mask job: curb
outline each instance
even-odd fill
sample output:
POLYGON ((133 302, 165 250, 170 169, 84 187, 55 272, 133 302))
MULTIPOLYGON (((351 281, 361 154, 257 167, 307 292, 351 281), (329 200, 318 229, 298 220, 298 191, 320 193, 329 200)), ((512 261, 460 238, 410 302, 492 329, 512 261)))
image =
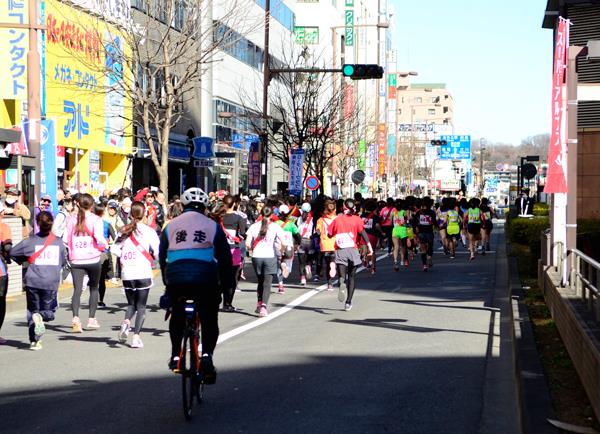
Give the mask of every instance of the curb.
POLYGON ((547 382, 536 344, 532 325, 524 299, 525 294, 520 282, 516 258, 509 258, 509 290, 512 305, 511 312, 514 353, 518 404, 519 408, 521 432, 525 434, 556 434, 560 432, 550 425, 547 419, 556 419, 553 409, 547 382))

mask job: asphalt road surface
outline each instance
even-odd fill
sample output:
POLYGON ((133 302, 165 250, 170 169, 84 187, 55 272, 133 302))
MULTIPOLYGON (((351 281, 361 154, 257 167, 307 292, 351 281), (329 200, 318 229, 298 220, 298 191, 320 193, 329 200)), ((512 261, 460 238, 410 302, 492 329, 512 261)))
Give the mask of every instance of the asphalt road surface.
POLYGON ((8 313, 2 333, 9 343, 0 346, 0 432, 61 432, 143 433, 190 432, 217 433, 441 433, 516 432, 517 418, 510 367, 500 361, 513 356, 499 342, 511 342, 499 325, 498 294, 506 292, 498 278, 506 273, 502 234, 498 229, 490 254, 470 262, 462 247, 453 261, 436 250, 433 269, 424 274, 418 260, 394 273, 390 257, 380 258, 376 275, 364 270, 358 276, 353 310, 345 312, 335 293, 315 284, 302 289, 293 274, 285 295, 272 294, 270 316, 259 320, 254 312, 256 299, 250 266, 245 269, 249 279, 243 283, 233 303, 240 311, 220 314, 221 340, 214 356, 219 378, 216 385, 206 387, 205 400, 190 422, 185 422, 181 411, 180 379, 166 369, 170 346, 166 322, 157 306, 162 287, 152 289, 148 316, 141 336, 146 347, 137 350, 117 342, 116 335, 127 304, 120 288, 109 289, 106 299, 108 306, 97 313, 102 329, 77 335, 70 333, 69 293, 61 293, 62 303, 56 319, 48 328, 42 351, 29 351, 23 311, 8 313))

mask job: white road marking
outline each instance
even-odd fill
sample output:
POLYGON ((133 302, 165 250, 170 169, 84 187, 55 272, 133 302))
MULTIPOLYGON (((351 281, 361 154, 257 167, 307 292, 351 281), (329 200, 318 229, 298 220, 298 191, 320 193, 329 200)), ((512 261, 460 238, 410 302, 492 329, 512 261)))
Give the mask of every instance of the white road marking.
MULTIPOLYGON (((220 335, 217 344, 221 344, 232 338, 237 336, 262 325, 287 313, 296 307, 300 305, 319 293, 327 289, 327 283, 303 294, 292 301, 285 306, 269 314, 268 316, 260 318, 230 331, 220 335)), ((388 256, 388 254, 384 254, 376 258, 378 261, 388 256)), ((358 273, 366 269, 362 266, 357 269, 358 273)))

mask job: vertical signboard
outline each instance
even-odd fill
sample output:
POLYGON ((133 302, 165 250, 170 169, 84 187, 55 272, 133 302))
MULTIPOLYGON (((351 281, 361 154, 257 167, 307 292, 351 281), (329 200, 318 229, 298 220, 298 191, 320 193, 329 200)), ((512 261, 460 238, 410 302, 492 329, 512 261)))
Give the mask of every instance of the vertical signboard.
POLYGON ((302 193, 304 176, 304 149, 295 149, 290 152, 288 179, 288 190, 289 194, 294 196, 301 197, 302 193))
POLYGON ((350 9, 345 11, 345 46, 354 46, 354 11, 350 9))
POLYGON ((384 123, 380 123, 378 126, 377 142, 378 148, 378 168, 377 172, 380 177, 385 173, 386 169, 386 159, 387 155, 386 151, 387 141, 386 131, 386 127, 384 123))
POLYGON ((567 62, 567 53, 569 42, 569 29, 567 20, 560 17, 556 35, 555 48, 553 77, 552 100, 552 125, 551 138, 548 155, 548 167, 546 184, 544 190, 545 193, 567 193, 566 168, 567 161, 566 118, 565 114, 566 110, 566 98, 564 98, 565 84, 565 77, 567 62))
MULTIPOLYGON (((42 120, 40 124, 41 139, 40 144, 40 160, 41 164, 40 183, 40 189, 41 195, 49 195, 55 199, 57 192, 57 164, 56 145, 55 122, 52 120, 42 120)), ((55 215, 58 210, 56 200, 52 201, 52 211, 55 215)))
POLYGON ((248 188, 251 189, 259 190, 261 181, 260 163, 259 146, 259 141, 255 141, 250 144, 249 158, 248 161, 248 188))
POLYGON ((359 169, 364 171, 366 167, 366 160, 367 148, 365 139, 360 139, 358 143, 358 167, 359 169))
MULTIPOLYGON (((28 31, 26 29, 8 28, 0 28, 0 75, 3 79, 0 85, 0 98, 24 100, 27 98, 27 54, 29 47, 28 31)), ((0 22, 11 24, 28 24, 28 4, 26 0, 8 0, 0 2, 0 22)))
POLYGON ((96 150, 89 150, 89 171, 90 189, 90 193, 94 196, 99 196, 102 192, 102 187, 100 184, 100 179, 99 175, 100 169, 100 152, 96 150))

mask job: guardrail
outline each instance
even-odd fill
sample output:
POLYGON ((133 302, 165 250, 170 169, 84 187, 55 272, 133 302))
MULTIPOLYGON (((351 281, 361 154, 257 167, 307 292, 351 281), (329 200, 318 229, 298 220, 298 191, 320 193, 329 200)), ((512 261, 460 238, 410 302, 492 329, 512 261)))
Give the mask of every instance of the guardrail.
POLYGON ((600 279, 600 263, 578 250, 574 249, 569 254, 570 265, 569 286, 575 291, 577 295, 581 297, 586 304, 589 310, 593 312, 596 321, 600 321, 600 293, 598 286, 600 279))
POLYGON ((564 262, 565 258, 564 249, 564 243, 560 241, 552 243, 551 240, 551 233, 549 229, 541 233, 541 256, 544 266, 553 266, 559 275, 562 276, 564 271, 564 262))

